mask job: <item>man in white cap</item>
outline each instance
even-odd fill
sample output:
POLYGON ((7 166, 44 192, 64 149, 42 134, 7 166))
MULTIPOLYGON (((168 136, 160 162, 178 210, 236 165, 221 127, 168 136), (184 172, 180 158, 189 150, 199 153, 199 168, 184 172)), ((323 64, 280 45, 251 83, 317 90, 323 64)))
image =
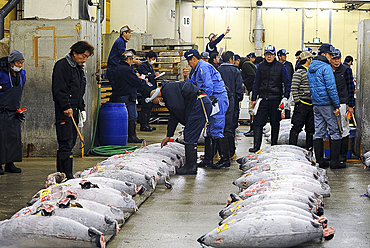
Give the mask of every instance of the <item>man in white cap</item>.
POLYGON ((22 162, 21 128, 21 123, 24 119, 23 109, 20 109, 20 104, 23 90, 26 80, 26 72, 22 68, 25 59, 21 51, 16 49, 11 52, 9 56, 0 59, 0 137, 0 175, 4 175, 4 171, 12 173, 21 173, 21 169, 15 166, 13 162, 22 162), (5 164, 5 170, 2 169, 2 164, 5 164))

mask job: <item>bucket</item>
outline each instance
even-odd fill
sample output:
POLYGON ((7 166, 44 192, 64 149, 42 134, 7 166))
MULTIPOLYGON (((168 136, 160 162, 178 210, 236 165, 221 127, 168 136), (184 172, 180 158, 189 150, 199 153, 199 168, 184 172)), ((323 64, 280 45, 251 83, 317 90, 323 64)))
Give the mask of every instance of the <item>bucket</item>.
POLYGON ((126 107, 124 103, 114 103, 108 102, 102 104, 99 113, 98 125, 99 129, 99 142, 101 146, 112 145, 126 146, 128 137, 128 115, 126 107))

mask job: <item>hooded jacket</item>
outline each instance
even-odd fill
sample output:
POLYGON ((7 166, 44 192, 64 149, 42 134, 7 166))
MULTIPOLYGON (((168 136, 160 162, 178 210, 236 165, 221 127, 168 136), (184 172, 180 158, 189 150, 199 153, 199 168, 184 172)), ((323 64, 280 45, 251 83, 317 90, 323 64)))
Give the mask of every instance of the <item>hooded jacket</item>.
POLYGON ((307 75, 309 83, 309 86, 311 94, 312 104, 315 105, 327 106, 328 105, 333 105, 336 109, 340 107, 339 97, 337 92, 335 80, 332 68, 328 60, 325 56, 320 55, 315 57, 311 63, 309 67, 307 75))
POLYGON ((243 63, 241 69, 241 74, 243 79, 243 83, 248 91, 252 91, 257 68, 250 60, 251 59, 247 58, 246 59, 243 63))

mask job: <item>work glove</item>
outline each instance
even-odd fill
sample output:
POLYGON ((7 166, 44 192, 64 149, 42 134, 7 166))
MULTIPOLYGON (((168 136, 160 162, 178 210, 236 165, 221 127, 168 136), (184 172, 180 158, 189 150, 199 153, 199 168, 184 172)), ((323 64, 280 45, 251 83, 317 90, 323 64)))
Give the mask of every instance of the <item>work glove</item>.
POLYGON ((79 114, 79 122, 78 127, 83 127, 84 125, 83 123, 86 121, 87 117, 86 111, 80 111, 79 114))
POLYGON ((287 98, 284 97, 281 101, 279 105, 278 110, 282 111, 283 110, 288 108, 288 102, 287 98))

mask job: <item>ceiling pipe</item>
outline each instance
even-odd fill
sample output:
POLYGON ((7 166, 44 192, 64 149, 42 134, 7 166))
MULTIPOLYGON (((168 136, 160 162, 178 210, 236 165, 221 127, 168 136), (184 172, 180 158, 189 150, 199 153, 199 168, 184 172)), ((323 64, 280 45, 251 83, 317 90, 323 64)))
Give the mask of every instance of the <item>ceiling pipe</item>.
POLYGON ((4 20, 7 15, 13 10, 20 1, 21 0, 9 0, 0 10, 0 40, 4 38, 4 20))

